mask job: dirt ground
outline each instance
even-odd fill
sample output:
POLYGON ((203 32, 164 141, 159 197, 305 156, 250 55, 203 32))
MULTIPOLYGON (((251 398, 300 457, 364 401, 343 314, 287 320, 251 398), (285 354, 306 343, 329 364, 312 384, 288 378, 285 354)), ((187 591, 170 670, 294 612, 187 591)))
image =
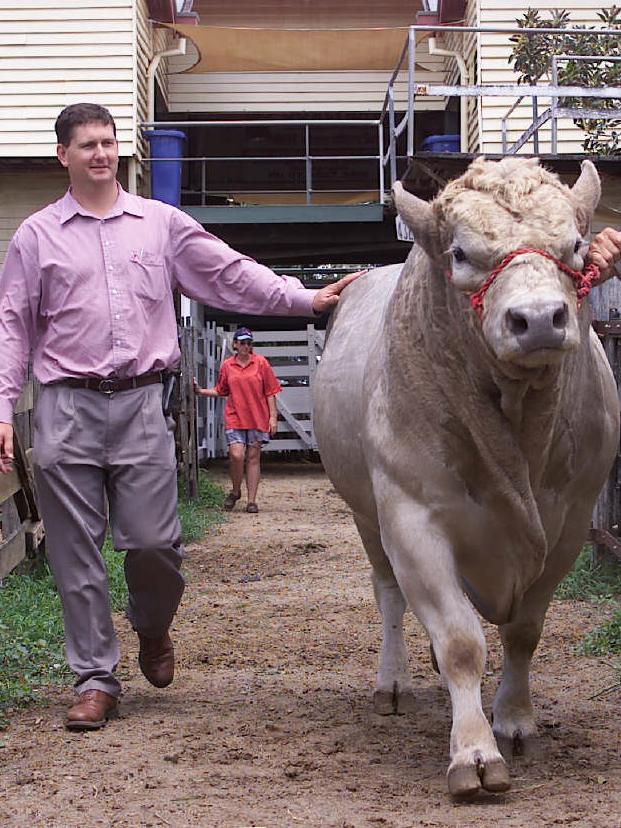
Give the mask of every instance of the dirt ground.
MULTIPOLYGON (((189 584, 173 630, 179 663, 175 683, 164 691, 151 687, 138 671, 136 639, 123 616, 117 618, 123 653, 119 671, 124 687, 120 718, 98 732, 70 734, 62 726, 63 712, 73 697, 69 689, 50 692, 48 705, 31 707, 14 717, 0 750, 0 825, 64 828, 171 826, 309 828, 400 828, 424 826, 577 826, 621 828, 621 692, 612 690, 616 678, 610 661, 575 655, 573 647, 605 614, 596 604, 554 603, 533 669, 534 698, 540 721, 543 757, 535 762, 518 761, 512 768, 512 791, 501 796, 483 795, 470 804, 455 804, 447 796, 445 779, 450 721, 448 697, 430 666, 426 638, 410 615, 407 626, 419 710, 412 716, 380 717, 372 713, 371 698, 380 631, 364 557, 348 511, 317 464, 267 464, 260 493, 261 514, 248 515, 239 507, 201 543, 189 547, 186 568, 189 584)), ((487 712, 499 677, 500 657, 495 630, 488 628, 490 655, 482 693, 487 712)), ((217 466, 213 472, 223 483, 225 466, 217 466)))

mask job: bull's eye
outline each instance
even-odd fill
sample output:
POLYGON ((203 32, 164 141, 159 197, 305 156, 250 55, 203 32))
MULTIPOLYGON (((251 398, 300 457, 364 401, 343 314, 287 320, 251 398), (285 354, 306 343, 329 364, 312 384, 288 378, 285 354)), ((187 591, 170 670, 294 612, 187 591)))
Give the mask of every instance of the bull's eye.
POLYGON ((577 254, 585 243, 585 241, 581 238, 580 238, 576 240, 574 247, 574 253, 577 254))
POLYGON ((467 261, 467 257, 462 248, 458 247, 452 247, 451 252, 454 259, 457 263, 461 263, 467 261))

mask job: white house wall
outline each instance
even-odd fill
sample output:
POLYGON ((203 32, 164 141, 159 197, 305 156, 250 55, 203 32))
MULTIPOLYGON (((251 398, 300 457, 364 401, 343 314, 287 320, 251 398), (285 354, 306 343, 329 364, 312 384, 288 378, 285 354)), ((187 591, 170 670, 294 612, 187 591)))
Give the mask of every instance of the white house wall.
POLYGON ((75 102, 88 101, 108 106, 116 120, 121 155, 134 154, 137 99, 136 20, 136 4, 142 0, 0 0, 0 157, 50 157, 55 155, 56 140, 53 129, 54 120, 64 106, 75 102))
MULTIPOLYGON (((517 83, 517 76, 509 62, 511 46, 508 40, 509 35, 499 34, 480 34, 480 72, 481 82, 486 85, 517 83)), ((537 0, 531 0, 522 7, 516 6, 515 0, 479 0, 480 26, 516 26, 516 20, 522 17, 527 7, 539 9, 544 18, 548 18, 554 4, 537 0)), ((502 153, 501 122, 503 117, 516 99, 510 97, 494 98, 488 97, 481 100, 481 151, 485 153, 502 153)), ((571 25, 601 25, 596 13, 606 5, 600 0, 573 0, 568 10, 571 14, 571 25)), ((583 151, 582 144, 584 133, 569 120, 559 120, 557 153, 579 153, 583 151)), ((516 140, 532 122, 532 113, 530 101, 519 107, 508 122, 509 129, 508 136, 509 144, 516 140)), ((549 124, 540 131, 539 153, 550 152, 550 129, 549 124)), ((549 100, 539 98, 539 113, 549 106, 549 100)), ((532 153, 533 145, 530 141, 521 152, 532 153)))
POLYGON ((60 198, 66 190, 68 184, 66 172, 59 164, 57 169, 47 166, 37 170, 28 171, 22 170, 3 170, 0 176, 0 262, 3 261, 9 241, 19 225, 24 219, 44 206, 60 198))
MULTIPOLYGON (((437 45, 457 52, 464 58, 468 75, 468 83, 473 84, 478 83, 477 38, 476 33, 456 33, 448 32, 444 35, 437 38, 437 45)), ((467 114, 467 146, 469 152, 479 152, 479 144, 480 99, 474 97, 462 98, 461 106, 465 105, 467 114)), ((479 13, 478 4, 475 0, 471 0, 467 5, 464 25, 468 27, 475 27, 479 25, 479 13)), ((447 58, 447 83, 456 85, 460 83, 459 68, 454 58, 447 58)))
MULTIPOLYGON (((189 42, 186 56, 173 57, 169 61, 169 106, 171 112, 238 113, 282 112, 293 113, 318 112, 368 112, 376 115, 381 109, 391 72, 387 71, 323 72, 256 72, 181 74, 196 62, 197 54, 194 45, 189 42)), ((418 61, 430 71, 417 72, 416 78, 419 83, 444 82, 442 57, 430 56, 425 45, 418 48, 418 61)), ((395 90, 397 107, 403 110, 407 101, 406 79, 402 74, 395 90)), ((418 102, 417 109, 444 109, 442 98, 435 97, 418 102)))

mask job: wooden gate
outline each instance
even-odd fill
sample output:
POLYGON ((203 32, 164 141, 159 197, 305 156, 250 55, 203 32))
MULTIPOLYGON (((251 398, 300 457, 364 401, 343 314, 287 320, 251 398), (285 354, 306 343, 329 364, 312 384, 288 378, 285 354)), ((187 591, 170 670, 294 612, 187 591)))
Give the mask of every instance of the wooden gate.
POLYGON ((27 449, 30 445, 30 415, 33 405, 33 382, 28 382, 15 408, 14 449, 15 458, 13 472, 0 475, 0 581, 25 558, 34 558, 41 548, 44 536, 43 525, 37 509, 29 466, 27 449))

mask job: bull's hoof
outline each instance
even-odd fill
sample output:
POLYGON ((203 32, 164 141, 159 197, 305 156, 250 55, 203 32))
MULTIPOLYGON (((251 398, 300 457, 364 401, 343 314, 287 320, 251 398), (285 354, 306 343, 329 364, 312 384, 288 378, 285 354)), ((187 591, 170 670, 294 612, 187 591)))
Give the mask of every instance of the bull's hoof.
POLYGON ((404 690, 406 691, 401 691, 396 694, 396 713, 399 715, 407 715, 415 712, 416 708, 416 700, 412 690, 404 690))
POLYGON ((510 761, 516 757, 520 757, 529 760, 535 760, 541 757, 541 744, 540 740, 536 734, 523 735, 520 731, 511 736, 502 733, 494 732, 498 748, 506 762, 510 761))
POLYGON ((461 765, 450 768, 448 772, 448 786, 451 796, 462 799, 472 797, 482 789, 494 793, 499 793, 509 790, 511 782, 506 764, 501 758, 488 760, 488 762, 468 765, 461 765))
POLYGON ((511 783, 508 769, 504 761, 499 758, 488 762, 483 766, 482 773, 482 784, 485 789, 490 792, 501 792, 509 790, 511 783))
POLYGON ((374 712, 379 715, 394 715, 394 710, 393 699, 394 695, 391 691, 379 690, 375 690, 373 697, 373 702, 374 712))
POLYGON ((374 712, 379 715, 402 715, 410 713, 415 710, 415 699, 413 691, 409 689, 399 690, 395 685, 394 691, 382 690, 377 690, 374 692, 373 699, 374 712))
POLYGON ((468 765, 464 766, 458 766, 450 768, 448 772, 448 787, 450 795, 457 798, 465 798, 475 796, 481 788, 481 780, 475 765, 468 765))

